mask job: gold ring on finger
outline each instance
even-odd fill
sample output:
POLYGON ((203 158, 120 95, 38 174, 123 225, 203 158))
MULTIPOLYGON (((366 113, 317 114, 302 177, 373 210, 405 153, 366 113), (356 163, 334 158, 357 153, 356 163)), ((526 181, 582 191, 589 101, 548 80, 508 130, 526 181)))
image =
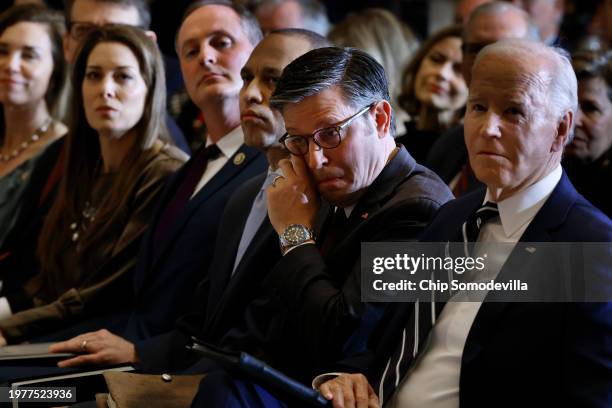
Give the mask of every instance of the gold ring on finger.
POLYGON ((279 175, 275 177, 272 183, 272 186, 275 187, 276 187, 276 182, 280 179, 285 179, 285 177, 281 175, 279 175))

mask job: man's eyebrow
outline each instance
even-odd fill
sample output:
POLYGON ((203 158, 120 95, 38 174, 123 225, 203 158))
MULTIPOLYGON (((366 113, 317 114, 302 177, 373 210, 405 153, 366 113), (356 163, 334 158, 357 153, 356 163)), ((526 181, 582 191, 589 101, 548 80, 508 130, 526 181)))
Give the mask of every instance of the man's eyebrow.
POLYGON ((194 36, 187 39, 180 45, 180 51, 183 51, 185 47, 198 43, 198 38, 194 36))
POLYGON ((235 38, 235 36, 229 32, 223 29, 219 29, 207 33, 205 37, 200 38, 199 33, 195 33, 189 37, 185 40, 183 42, 181 45, 181 50, 186 44, 198 43, 201 41, 205 38, 221 35, 229 37, 233 39, 235 38))

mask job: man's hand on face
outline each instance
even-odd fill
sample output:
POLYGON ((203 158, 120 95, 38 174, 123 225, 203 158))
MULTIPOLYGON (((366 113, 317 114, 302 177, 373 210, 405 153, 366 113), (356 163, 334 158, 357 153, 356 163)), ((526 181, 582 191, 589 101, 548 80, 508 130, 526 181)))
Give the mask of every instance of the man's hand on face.
POLYGON ((376 394, 368 382, 367 378, 361 374, 343 374, 322 384, 319 388, 320 393, 327 399, 331 400, 334 408, 378 408, 380 404, 376 394))
POLYGON ((291 160, 285 159, 279 161, 279 166, 284 176, 277 179, 267 190, 268 215, 272 225, 280 236, 290 224, 300 224, 312 229, 320 204, 319 195, 303 157, 291 155, 291 160))
POLYGON ((57 353, 66 352, 79 354, 78 356, 58 362, 58 367, 74 367, 88 365, 110 365, 126 363, 135 363, 138 361, 135 349, 134 344, 128 341, 123 338, 113 334, 105 329, 99 331, 86 333, 75 337, 66 341, 54 344, 49 347, 49 351, 57 353))

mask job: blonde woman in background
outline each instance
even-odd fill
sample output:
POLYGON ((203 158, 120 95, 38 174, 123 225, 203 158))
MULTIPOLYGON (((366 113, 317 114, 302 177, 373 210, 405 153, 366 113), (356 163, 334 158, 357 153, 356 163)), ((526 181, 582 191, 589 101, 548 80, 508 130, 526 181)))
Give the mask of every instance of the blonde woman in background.
POLYGON ((348 16, 331 30, 328 37, 335 45, 343 47, 353 47, 366 52, 379 62, 384 68, 388 78, 391 101, 395 116, 397 134, 405 133, 404 123, 408 118, 406 112, 401 109, 397 101, 401 86, 402 76, 405 68, 419 46, 419 41, 410 28, 389 11, 379 8, 369 8, 348 16))

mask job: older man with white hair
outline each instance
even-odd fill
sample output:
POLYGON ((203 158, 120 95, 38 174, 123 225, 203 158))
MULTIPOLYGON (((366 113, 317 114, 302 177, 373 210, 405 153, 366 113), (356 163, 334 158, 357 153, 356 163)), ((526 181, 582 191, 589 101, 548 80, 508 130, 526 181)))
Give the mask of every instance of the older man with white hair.
MULTIPOLYGON (((424 234, 423 240, 432 242, 473 241, 475 251, 502 242, 505 249, 494 249, 496 259, 487 264, 497 282, 513 273, 541 274, 549 264, 565 267, 573 278, 583 278, 584 265, 589 263, 590 272, 603 278, 603 290, 609 294, 612 221, 577 193, 560 165, 563 148, 571 138, 577 106, 577 82, 568 59, 559 50, 525 40, 504 40, 488 46, 476 57, 465 118, 465 137, 471 165, 477 178, 487 186, 444 205, 424 234), (562 254, 538 250, 541 242, 604 243, 604 259, 591 259, 569 266, 556 261, 562 254)), ((367 374, 344 374, 321 385, 320 391, 334 400, 334 406, 342 406, 347 400, 359 407, 371 406, 374 391, 386 406, 447 408, 493 406, 497 407, 550 406, 612 407, 612 340, 612 303, 534 303, 490 302, 490 292, 483 302, 448 302, 441 311, 435 309, 435 323, 428 336, 416 336, 420 313, 430 306, 418 308, 410 304, 399 305, 393 318, 387 319, 378 343, 371 348, 370 354, 377 357, 377 364, 363 365, 364 355, 342 365, 346 369, 367 374), (414 330, 403 320, 394 318, 402 314, 415 317, 414 330), (388 340, 395 336, 395 345, 388 340)), ((562 280, 562 275, 554 274, 550 283, 552 288, 562 280)))
POLYGON ((565 11, 565 0, 506 0, 524 9, 532 18, 538 27, 541 36, 545 44, 550 45, 559 45, 561 42, 559 37, 559 33, 565 11))

